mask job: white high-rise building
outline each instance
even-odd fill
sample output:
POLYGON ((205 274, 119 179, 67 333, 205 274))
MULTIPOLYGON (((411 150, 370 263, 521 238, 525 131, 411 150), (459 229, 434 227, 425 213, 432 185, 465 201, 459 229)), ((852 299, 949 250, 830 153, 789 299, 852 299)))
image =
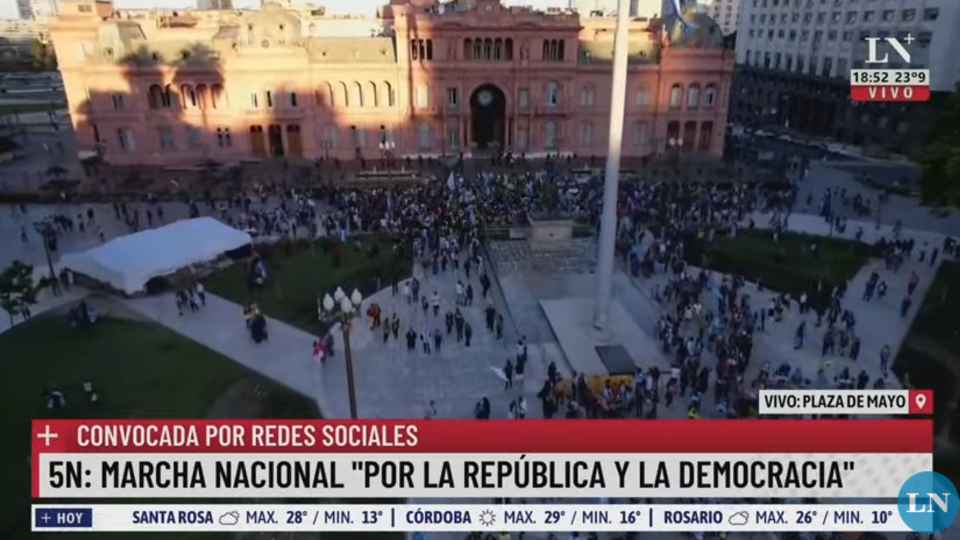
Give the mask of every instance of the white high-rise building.
POLYGON ((733 120, 751 124, 775 124, 857 144, 892 147, 919 143, 924 135, 917 123, 925 121, 922 107, 851 104, 849 98, 849 73, 851 69, 863 68, 867 59, 867 37, 896 38, 908 49, 912 62, 908 65, 891 50, 889 68, 930 69, 932 91, 948 92, 953 90, 960 76, 960 0, 742 0, 736 43, 736 56, 739 67, 732 96, 733 120))
POLYGON ((698 0, 696 4, 699 11, 704 14, 709 16, 717 22, 725 35, 729 35, 737 31, 739 20, 740 6, 742 2, 751 0, 698 0))
POLYGON ((51 19, 58 14, 58 4, 57 0, 17 0, 17 8, 20 19, 29 19, 46 20, 51 19))
POLYGON ((862 66, 867 57, 865 37, 897 37, 908 47, 912 55, 912 66, 892 64, 888 67, 928 68, 931 72, 932 90, 937 91, 952 91, 958 79, 960 63, 960 0, 742 0, 740 32, 737 37, 737 63, 770 69, 812 74, 824 77, 848 77, 850 69, 862 66), (908 36, 912 36, 915 41, 908 45, 908 36))

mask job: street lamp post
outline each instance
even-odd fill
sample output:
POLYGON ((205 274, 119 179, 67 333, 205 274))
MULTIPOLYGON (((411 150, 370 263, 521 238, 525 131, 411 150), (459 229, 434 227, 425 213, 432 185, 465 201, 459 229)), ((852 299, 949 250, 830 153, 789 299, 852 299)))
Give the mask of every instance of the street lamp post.
POLYGON ((381 159, 385 161, 388 168, 391 168, 393 163, 394 153, 396 146, 395 142, 385 139, 379 143, 379 147, 381 154, 381 159))
POLYGON ((358 418, 355 377, 350 336, 353 320, 360 317, 360 310, 363 298, 360 292, 355 288, 349 298, 339 286, 332 297, 329 293, 324 296, 320 304, 318 316, 321 321, 332 323, 339 323, 341 328, 346 366, 350 416, 351 420, 358 418))
POLYGON ((681 152, 683 145, 683 139, 679 137, 675 138, 672 137, 667 140, 668 147, 670 151, 673 155, 676 162, 679 163, 680 152, 681 152))
POLYGON ((56 251, 57 233, 50 221, 46 220, 33 222, 34 229, 41 237, 45 253, 51 279, 57 279, 52 260, 52 251, 56 251))

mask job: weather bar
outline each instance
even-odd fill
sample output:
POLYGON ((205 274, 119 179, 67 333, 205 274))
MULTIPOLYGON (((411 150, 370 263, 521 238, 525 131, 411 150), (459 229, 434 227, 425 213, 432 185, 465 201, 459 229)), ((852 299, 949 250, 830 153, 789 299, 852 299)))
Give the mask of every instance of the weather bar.
POLYGON ((242 505, 211 504, 207 505, 35 505, 32 509, 32 531, 37 532, 407 532, 474 532, 478 530, 524 532, 567 532, 573 530, 589 530, 599 532, 866 532, 886 532, 909 531, 894 505, 774 505, 672 505, 608 504, 538 505, 242 505))

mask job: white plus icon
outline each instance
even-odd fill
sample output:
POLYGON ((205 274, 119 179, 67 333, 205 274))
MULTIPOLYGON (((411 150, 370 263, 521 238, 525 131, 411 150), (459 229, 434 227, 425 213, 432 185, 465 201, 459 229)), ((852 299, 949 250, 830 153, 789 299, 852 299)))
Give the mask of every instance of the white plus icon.
POLYGON ((58 437, 58 435, 52 432, 49 425, 45 426, 45 431, 37 435, 37 438, 43 440, 45 446, 49 447, 51 443, 51 439, 54 439, 58 437))
POLYGON ((912 44, 915 40, 915 39, 911 33, 908 33, 904 40, 908 45, 912 44))

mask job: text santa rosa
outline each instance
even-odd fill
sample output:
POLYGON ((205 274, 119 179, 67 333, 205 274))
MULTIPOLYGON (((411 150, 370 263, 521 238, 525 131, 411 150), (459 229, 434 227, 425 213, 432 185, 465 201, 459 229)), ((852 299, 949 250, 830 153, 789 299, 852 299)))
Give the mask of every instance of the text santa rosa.
POLYGON ((43 497, 425 497, 659 497, 830 497, 895 496, 906 478, 932 468, 932 441, 928 421, 762 421, 740 422, 682 421, 528 421, 370 421, 348 422, 304 421, 35 421, 34 426, 34 497, 43 497))

